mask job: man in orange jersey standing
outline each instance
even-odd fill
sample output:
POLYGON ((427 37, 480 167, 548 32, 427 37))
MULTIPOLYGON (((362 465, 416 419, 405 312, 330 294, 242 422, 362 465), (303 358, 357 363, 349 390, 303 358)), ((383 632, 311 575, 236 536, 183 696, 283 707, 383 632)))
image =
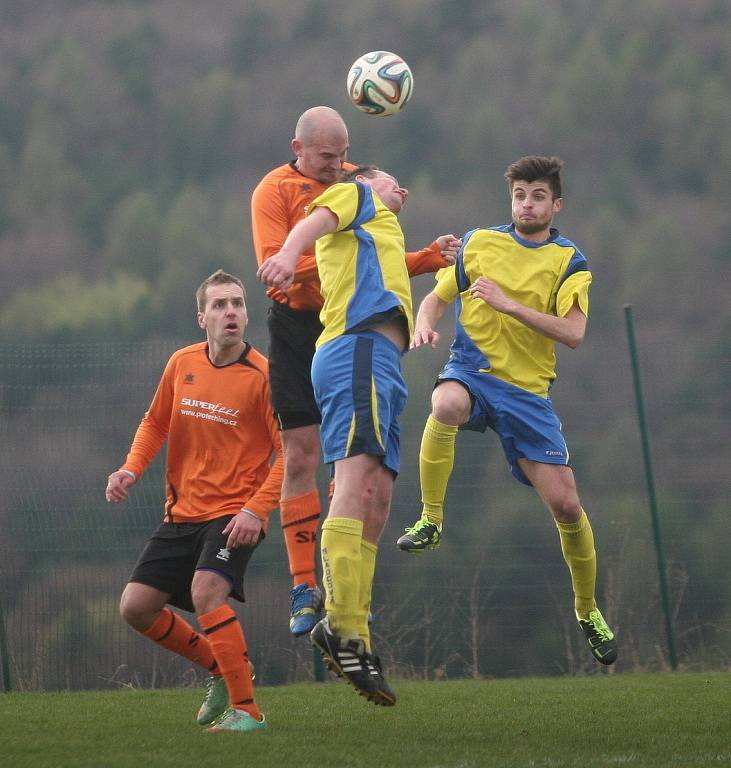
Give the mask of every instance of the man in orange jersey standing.
MULTIPOLYGON (((293 584, 290 596, 290 630, 295 637, 309 633, 317 621, 324 600, 316 576, 316 545, 320 506, 316 475, 320 460, 319 437, 320 414, 314 396, 310 373, 316 340, 324 330, 318 317, 323 304, 313 246, 303 252, 297 263, 293 283, 286 293, 275 287, 266 292, 273 301, 268 314, 270 381, 274 411, 279 424, 285 465, 280 514, 293 584)), ((318 106, 306 110, 299 118, 291 144, 295 159, 266 174, 253 192, 251 203, 253 240, 259 268, 269 257, 279 252, 290 230, 304 218, 310 203, 354 166, 346 162, 349 145, 347 128, 341 116, 328 106, 318 106)), ((425 249, 406 255, 409 276, 435 271, 454 262, 459 242, 453 235, 443 235, 425 249)))
POLYGON ((243 340, 247 325, 244 285, 238 278, 219 270, 205 280, 197 290, 198 321, 208 340, 177 350, 169 360, 151 404, 139 426, 124 464, 108 478, 106 497, 109 502, 125 501, 129 491, 167 440, 165 517, 141 554, 121 598, 120 613, 133 628, 161 646, 192 661, 210 672, 207 694, 196 721, 214 731, 256 731, 267 725, 254 700, 251 669, 243 629, 227 598, 243 601, 243 576, 250 557, 264 535, 269 513, 276 507, 280 496, 283 468, 278 428, 271 409, 267 359, 243 340), (167 605, 195 612, 203 633, 199 633, 167 605))

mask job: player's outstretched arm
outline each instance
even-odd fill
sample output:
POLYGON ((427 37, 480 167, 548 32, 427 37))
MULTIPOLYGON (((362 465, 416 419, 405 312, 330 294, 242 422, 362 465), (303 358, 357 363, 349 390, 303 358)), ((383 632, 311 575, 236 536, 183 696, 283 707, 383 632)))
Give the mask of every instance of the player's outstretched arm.
POLYGON ((439 237, 427 247, 415 252, 407 252, 406 257, 406 263, 409 276, 413 277, 423 274, 434 272, 451 265, 455 262, 457 253, 461 245, 461 240, 450 234, 439 237))
POLYGON ((300 255, 320 237, 336 230, 338 225, 338 219, 328 208, 318 207, 305 219, 297 223, 287 237, 279 252, 265 260, 257 272, 257 278, 269 286, 285 290, 291 286, 294 281, 295 266, 300 255))
POLYGON ((427 344, 436 347, 440 339, 440 335, 435 328, 445 311, 448 305, 433 292, 425 297, 420 306, 417 315, 413 337, 409 348, 414 349, 427 344))
POLYGON ((128 497, 128 489, 137 482, 137 477, 131 471, 122 469, 114 472, 109 475, 105 493, 107 502, 115 503, 125 501, 128 497))

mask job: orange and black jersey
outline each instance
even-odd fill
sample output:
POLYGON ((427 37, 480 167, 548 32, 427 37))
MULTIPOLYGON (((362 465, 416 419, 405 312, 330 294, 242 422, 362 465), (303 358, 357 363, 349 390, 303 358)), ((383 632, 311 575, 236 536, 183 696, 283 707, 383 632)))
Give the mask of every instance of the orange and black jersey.
MULTIPOLYGON (((330 186, 305 176, 298 171, 293 161, 271 171, 263 177, 253 192, 251 202, 252 232, 257 262, 259 266, 268 258, 279 251, 291 229, 306 216, 309 205, 330 186)), ((288 305, 294 310, 320 311, 323 303, 313 247, 302 254, 297 262, 294 283, 285 293, 276 288, 268 288, 267 295, 274 300, 288 305)), ((436 242, 419 251, 406 254, 407 267, 410 277, 436 271, 446 265, 438 246, 436 242)), ((346 163, 343 170, 352 171, 356 166, 346 163)))
POLYGON ((175 522, 202 522, 224 515, 238 513, 244 506, 265 520, 279 502, 283 472, 283 465, 278 427, 272 411, 268 380, 268 363, 265 357, 248 344, 238 361, 218 368, 209 359, 207 342, 202 342, 180 349, 173 354, 167 364, 150 407, 139 425, 123 468, 141 476, 167 439, 166 482, 166 519, 175 522))

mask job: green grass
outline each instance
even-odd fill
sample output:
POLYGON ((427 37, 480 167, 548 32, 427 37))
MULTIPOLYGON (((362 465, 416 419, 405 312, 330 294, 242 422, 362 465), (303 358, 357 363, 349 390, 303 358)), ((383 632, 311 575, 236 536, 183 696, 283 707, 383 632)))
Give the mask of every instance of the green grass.
POLYGON ((194 689, 67 693, 0 694, 0 765, 16 768, 83 768, 175 766, 181 768, 240 766, 288 768, 371 768, 417 766, 421 768, 520 768, 614 766, 661 768, 731 765, 731 676, 723 673, 693 674, 597 675, 586 677, 433 682, 396 682, 399 701, 395 708, 380 708, 367 703, 341 682, 257 689, 257 700, 270 723, 267 731, 249 734, 208 734, 193 720, 203 692, 194 689))

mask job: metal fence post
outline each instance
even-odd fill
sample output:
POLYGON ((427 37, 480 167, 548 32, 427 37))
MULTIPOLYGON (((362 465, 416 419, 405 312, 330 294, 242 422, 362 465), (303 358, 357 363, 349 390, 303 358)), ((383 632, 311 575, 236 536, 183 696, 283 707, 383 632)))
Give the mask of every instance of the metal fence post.
POLYGON ((677 657, 667 582, 665 559, 664 554, 651 460, 648 433, 646 424, 639 364, 635 339, 633 314, 631 305, 627 304, 624 308, 636 403, 638 421, 645 467, 645 472, 653 530, 663 611, 664 615, 670 661, 673 670, 677 669, 677 657))

